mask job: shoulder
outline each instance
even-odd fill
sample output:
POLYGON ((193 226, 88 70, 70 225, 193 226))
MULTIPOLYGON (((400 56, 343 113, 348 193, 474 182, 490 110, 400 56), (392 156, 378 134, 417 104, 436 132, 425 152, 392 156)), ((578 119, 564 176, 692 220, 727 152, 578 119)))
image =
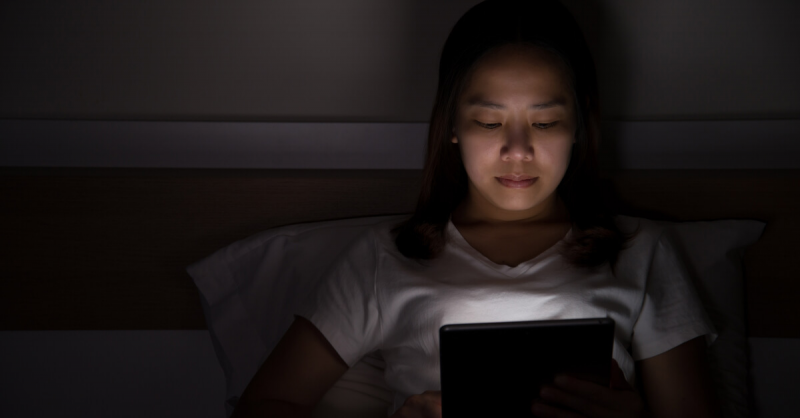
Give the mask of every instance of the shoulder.
POLYGON ((353 251, 370 249, 374 250, 389 246, 388 243, 393 242, 393 234, 392 230, 399 224, 407 219, 408 215, 394 215, 392 216, 385 216, 365 218, 355 218, 351 220, 339 221, 336 226, 341 228, 330 232, 340 235, 350 235, 350 239, 342 239, 338 244, 343 244, 353 251))
POLYGON ((617 263, 617 267, 625 268, 632 268, 638 270, 647 270, 649 267, 655 253, 660 250, 670 249, 668 229, 661 223, 650 219, 626 216, 616 216, 615 221, 620 231, 629 236, 629 238, 624 249, 620 252, 617 263))
POLYGON ((382 254, 406 258, 398 251, 395 241, 396 236, 395 229, 401 224, 408 219, 409 215, 388 217, 386 219, 369 227, 361 237, 362 240, 367 240, 374 246, 374 250, 382 254))
POLYGON ((359 265, 362 269, 379 268, 387 259, 407 260, 397 249, 394 239, 396 234, 392 231, 408 216, 388 216, 379 218, 369 219, 370 222, 350 226, 346 229, 334 232, 341 234, 341 238, 337 240, 329 240, 326 244, 333 247, 321 249, 322 252, 339 253, 337 265, 348 264, 359 265))
POLYGON ((354 256, 358 258, 357 262, 362 266, 370 268, 374 273, 377 279, 381 281, 391 281, 397 279, 400 275, 425 276, 430 273, 430 267, 438 264, 439 260, 420 260, 406 256, 399 250, 395 241, 397 236, 396 228, 407 219, 403 217, 395 217, 370 226, 361 233, 350 251, 350 257, 351 261, 354 256))
POLYGON ((653 249, 661 241, 668 239, 668 229, 663 223, 656 221, 644 218, 625 216, 620 215, 615 218, 615 222, 620 231, 629 237, 628 243, 624 251, 627 250, 640 251, 646 249, 653 249))
POLYGON ((664 231, 665 227, 660 223, 656 221, 644 218, 619 215, 614 218, 617 227, 624 233, 630 235, 634 239, 638 239, 644 241, 657 240, 664 231))

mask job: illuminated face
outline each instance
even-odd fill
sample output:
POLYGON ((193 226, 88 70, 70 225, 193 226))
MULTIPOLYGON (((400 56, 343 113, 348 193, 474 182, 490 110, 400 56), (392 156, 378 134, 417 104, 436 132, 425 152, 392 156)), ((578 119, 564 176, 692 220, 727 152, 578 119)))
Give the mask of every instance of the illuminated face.
POLYGON ((546 216, 557 200, 555 192, 569 165, 571 149, 575 141, 576 121, 574 99, 564 67, 552 53, 540 48, 529 46, 503 46, 483 57, 476 65, 459 100, 452 141, 460 147, 463 163, 469 178, 469 188, 466 206, 474 214, 496 220, 516 220, 546 216))

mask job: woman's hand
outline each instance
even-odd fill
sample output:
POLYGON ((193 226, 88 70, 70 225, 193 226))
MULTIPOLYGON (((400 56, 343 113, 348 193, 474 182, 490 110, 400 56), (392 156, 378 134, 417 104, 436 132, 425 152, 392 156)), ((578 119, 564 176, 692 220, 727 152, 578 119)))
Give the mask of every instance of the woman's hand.
POLYGON ((623 374, 616 361, 612 360, 611 383, 609 388, 587 381, 564 375, 560 375, 555 378, 553 385, 544 386, 540 392, 540 399, 535 400, 532 405, 532 411, 535 416, 545 418, 577 418, 634 417, 639 418, 644 416, 645 410, 643 400, 639 395, 626 381, 623 374))
POLYGON ((427 391, 421 394, 410 396, 406 400, 401 408, 393 414, 390 418, 441 418, 442 414, 441 399, 441 391, 427 391))

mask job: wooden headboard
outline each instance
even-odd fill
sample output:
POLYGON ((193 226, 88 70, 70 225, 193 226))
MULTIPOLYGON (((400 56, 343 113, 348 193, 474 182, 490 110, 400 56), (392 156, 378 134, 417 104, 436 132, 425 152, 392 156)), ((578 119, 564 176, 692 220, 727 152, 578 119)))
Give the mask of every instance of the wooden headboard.
MULTIPOLYGON (((411 212, 416 198, 420 172, 416 170, 234 170, 212 169, 73 169, 0 168, 0 223, 2 260, 0 264, 0 330, 149 329, 206 329, 197 291, 185 270, 185 266, 236 240, 271 227, 293 223, 373 215, 411 212)), ((763 238, 745 254, 748 325, 750 336, 800 338, 800 306, 795 300, 800 293, 800 265, 794 261, 800 251, 800 170, 627 170, 610 174, 626 213, 668 220, 758 219, 768 222, 763 238)))

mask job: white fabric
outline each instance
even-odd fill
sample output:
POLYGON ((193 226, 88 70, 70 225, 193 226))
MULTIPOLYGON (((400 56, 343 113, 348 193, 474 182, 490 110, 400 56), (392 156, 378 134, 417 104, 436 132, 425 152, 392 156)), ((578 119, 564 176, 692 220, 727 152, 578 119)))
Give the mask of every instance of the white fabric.
POLYGON ((746 324, 744 308, 744 279, 742 260, 745 249, 756 242, 764 229, 765 223, 752 220, 721 220, 700 222, 660 222, 670 230, 692 276, 701 299, 719 335, 709 351, 709 364, 723 415, 727 418, 744 418, 750 416, 748 401, 748 361, 746 324))
MULTIPOLYGON (((391 219, 398 222, 401 216, 360 218, 300 224, 271 229, 230 244, 187 268, 198 288, 217 356, 226 378, 226 409, 230 415, 234 402, 291 322, 298 304, 346 247, 372 225, 391 219)), ((746 247, 757 241, 764 227, 764 222, 746 220, 722 220, 705 222, 669 222, 659 223, 673 232, 700 294, 720 337, 710 347, 710 359, 725 418, 747 417, 747 354, 743 302, 743 278, 741 254, 746 247)), ((373 352, 353 366, 325 396, 315 412, 315 417, 385 417, 393 396, 383 380, 384 362, 373 352), (383 412, 376 402, 383 403, 383 412)))
MULTIPOLYGON (((226 412, 230 416, 239 397, 257 370, 294 320, 293 312, 312 289, 319 278, 342 253, 347 246, 369 226, 386 221, 397 222, 406 216, 383 216, 358 218, 293 225, 270 229, 229 245, 186 268, 201 293, 201 301, 217 356, 226 378, 226 412)), ((390 403, 391 395, 383 380, 383 360, 375 355, 370 355, 349 370, 336 384, 318 406, 315 416, 329 417, 343 415, 368 417, 373 402, 390 403), (346 402, 332 398, 344 392, 353 393, 346 402), (350 409, 343 409, 343 403, 349 405, 350 409)))
POLYGON ((607 266, 591 270, 577 268, 567 263, 559 253, 563 240, 533 259, 514 267, 497 265, 469 246, 452 223, 448 225, 449 240, 442 254, 434 260, 423 262, 406 259, 395 247, 390 231, 392 223, 375 225, 355 242, 319 285, 307 303, 298 312, 317 326, 349 366, 367 354, 378 349, 386 362, 385 381, 395 393, 392 411, 398 409, 409 395, 440 388, 439 369, 438 330, 443 324, 599 317, 611 317, 617 323, 613 355, 629 381, 634 379, 634 361, 654 356, 697 336, 708 335, 712 341, 715 333, 664 228, 651 221, 620 216, 620 227, 624 231, 637 233, 621 254, 614 274, 607 266))

